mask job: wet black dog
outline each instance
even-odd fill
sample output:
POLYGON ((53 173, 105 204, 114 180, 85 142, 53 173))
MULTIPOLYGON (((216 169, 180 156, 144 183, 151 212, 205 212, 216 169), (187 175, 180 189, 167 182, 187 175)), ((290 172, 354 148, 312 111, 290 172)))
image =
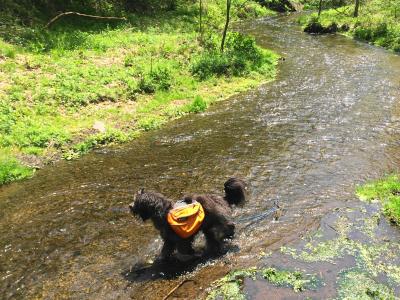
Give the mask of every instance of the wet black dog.
MULTIPOLYGON (((202 206, 205 213, 205 217, 199 231, 203 232, 205 236, 207 245, 206 252, 209 255, 217 255, 221 252, 225 240, 234 237, 235 225, 231 219, 231 206, 244 204, 245 198, 245 192, 246 184, 241 179, 231 178, 224 183, 225 196, 223 197, 216 195, 190 195, 184 197, 184 201, 189 204, 195 201, 199 202, 202 206)), ((192 244, 196 234, 188 238, 182 238, 175 233, 167 221, 168 212, 173 208, 173 202, 162 195, 158 193, 141 190, 135 196, 135 200, 129 205, 131 213, 143 221, 150 219, 159 231, 164 243, 161 253, 161 259, 165 259, 169 258, 175 249, 181 254, 186 255, 194 255, 192 244)))

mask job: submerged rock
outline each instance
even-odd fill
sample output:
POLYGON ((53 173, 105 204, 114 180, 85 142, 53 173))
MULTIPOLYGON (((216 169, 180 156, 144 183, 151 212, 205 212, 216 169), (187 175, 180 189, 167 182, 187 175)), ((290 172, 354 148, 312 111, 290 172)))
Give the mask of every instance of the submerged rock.
POLYGON ((321 24, 320 22, 316 21, 310 21, 312 22, 308 23, 304 29, 304 33, 305 32, 312 34, 323 34, 334 33, 338 31, 338 25, 334 22, 327 26, 326 27, 321 24))

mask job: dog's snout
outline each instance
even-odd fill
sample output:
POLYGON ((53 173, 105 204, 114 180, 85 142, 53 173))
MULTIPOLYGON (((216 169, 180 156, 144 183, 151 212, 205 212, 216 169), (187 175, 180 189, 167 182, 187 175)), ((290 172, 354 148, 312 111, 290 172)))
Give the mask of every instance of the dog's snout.
POLYGON ((130 210, 132 210, 134 207, 134 202, 130 203, 129 206, 130 210))

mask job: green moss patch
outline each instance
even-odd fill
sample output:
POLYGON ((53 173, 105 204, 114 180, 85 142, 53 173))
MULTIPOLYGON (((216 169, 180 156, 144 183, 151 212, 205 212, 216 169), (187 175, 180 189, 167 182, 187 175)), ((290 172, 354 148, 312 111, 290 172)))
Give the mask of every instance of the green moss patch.
POLYGON ((233 271, 213 284, 213 288, 206 299, 247 299, 243 291, 243 284, 245 277, 254 280, 257 278, 262 278, 274 285, 281 287, 290 287, 296 292, 300 292, 306 290, 314 290, 322 285, 322 281, 315 275, 304 274, 303 272, 295 270, 290 270, 278 269, 271 267, 266 268, 252 268, 233 271))
POLYGON ((378 283, 366 273, 358 270, 348 270, 341 272, 338 282, 338 299, 352 299, 369 300, 373 299, 386 300, 393 300, 397 299, 394 294, 394 291, 385 285, 378 283))
POLYGON ((311 275, 305 274, 299 271, 280 270, 273 268, 267 268, 263 269, 261 273, 263 277, 271 283, 278 286, 282 286, 291 287, 296 292, 307 290, 315 290, 320 286, 321 282, 315 275, 311 275))
POLYGON ((384 214, 388 216, 390 220, 400 226, 400 179, 398 175, 392 175, 385 178, 362 185, 357 187, 356 193, 359 198, 364 201, 379 201, 383 204, 383 208, 384 214))

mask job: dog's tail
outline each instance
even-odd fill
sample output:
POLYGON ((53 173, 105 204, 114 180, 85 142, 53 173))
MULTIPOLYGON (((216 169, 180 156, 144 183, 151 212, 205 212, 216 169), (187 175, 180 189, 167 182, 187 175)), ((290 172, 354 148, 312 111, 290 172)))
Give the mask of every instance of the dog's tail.
POLYGON ((227 180, 224 184, 225 195, 224 199, 230 204, 228 205, 237 205, 241 204, 245 202, 245 197, 246 183, 242 180, 238 178, 232 177, 227 180))

